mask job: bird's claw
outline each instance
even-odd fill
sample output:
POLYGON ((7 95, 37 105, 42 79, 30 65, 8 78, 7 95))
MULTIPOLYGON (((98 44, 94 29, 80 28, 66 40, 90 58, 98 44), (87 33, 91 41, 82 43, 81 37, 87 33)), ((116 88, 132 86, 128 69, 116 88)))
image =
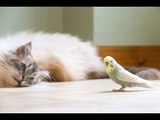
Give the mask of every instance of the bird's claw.
POLYGON ((126 90, 122 89, 117 89, 119 90, 116 89, 111 90, 114 92, 126 92, 126 90))

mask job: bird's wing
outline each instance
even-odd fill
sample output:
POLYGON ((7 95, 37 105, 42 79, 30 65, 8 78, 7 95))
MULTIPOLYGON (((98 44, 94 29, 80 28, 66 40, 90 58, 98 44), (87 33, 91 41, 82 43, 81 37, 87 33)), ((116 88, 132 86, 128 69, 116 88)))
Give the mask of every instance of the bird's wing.
POLYGON ((136 83, 144 83, 145 81, 137 76, 125 70, 121 70, 117 72, 119 73, 116 74, 117 79, 123 82, 136 83))

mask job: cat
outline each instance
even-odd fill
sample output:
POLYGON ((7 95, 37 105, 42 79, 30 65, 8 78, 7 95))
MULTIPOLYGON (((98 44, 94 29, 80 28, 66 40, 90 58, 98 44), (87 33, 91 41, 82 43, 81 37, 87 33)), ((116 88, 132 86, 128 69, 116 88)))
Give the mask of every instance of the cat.
POLYGON ((105 71, 105 67, 102 61, 102 59, 98 54, 96 48, 90 41, 84 42, 79 38, 75 36, 68 34, 55 33, 33 32, 23 31, 25 32, 21 32, 11 35, 9 35, 3 38, 0 38, 0 87, 9 87, 28 86, 36 83, 42 81, 54 81, 59 82, 64 81, 83 80, 87 79, 106 78, 107 76, 105 71))

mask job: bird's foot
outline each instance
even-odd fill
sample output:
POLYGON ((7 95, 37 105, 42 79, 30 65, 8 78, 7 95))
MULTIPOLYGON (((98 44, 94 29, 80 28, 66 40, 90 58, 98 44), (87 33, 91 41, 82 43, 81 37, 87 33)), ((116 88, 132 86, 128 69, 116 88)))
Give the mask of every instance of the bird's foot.
POLYGON ((111 91, 116 92, 126 92, 126 90, 124 89, 114 89, 111 91))

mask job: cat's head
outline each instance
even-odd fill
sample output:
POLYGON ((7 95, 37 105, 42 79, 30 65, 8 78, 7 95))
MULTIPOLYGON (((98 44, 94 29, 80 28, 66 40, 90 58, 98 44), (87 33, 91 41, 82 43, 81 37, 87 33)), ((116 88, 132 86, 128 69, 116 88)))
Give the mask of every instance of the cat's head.
POLYGON ((10 87, 23 86, 29 86, 29 85, 34 83, 34 79, 38 71, 38 66, 35 62, 31 54, 31 51, 32 47, 31 42, 28 43, 19 47, 14 50, 9 51, 1 56, 0 57, 0 86, 10 87))

